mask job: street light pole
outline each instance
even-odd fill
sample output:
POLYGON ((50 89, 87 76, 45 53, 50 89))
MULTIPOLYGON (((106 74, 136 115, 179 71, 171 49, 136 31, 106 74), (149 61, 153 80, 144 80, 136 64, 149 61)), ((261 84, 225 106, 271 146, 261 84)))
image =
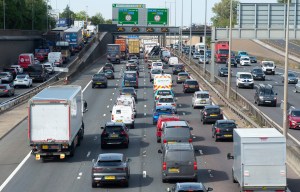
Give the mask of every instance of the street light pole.
POLYGON ((50 0, 47 0, 46 2, 47 14, 46 12, 47 21, 47 27, 46 28, 48 33, 49 24, 48 23, 49 22, 48 19, 49 14, 48 11, 48 1, 50 0))
POLYGON ((6 17, 5 12, 5 0, 3 0, 3 29, 5 30, 6 29, 6 25, 5 20, 6 20, 5 15, 6 17))
POLYGON ((206 39, 207 25, 206 27, 207 23, 206 25, 207 21, 207 0, 205 0, 205 17, 204 32, 204 63, 203 70, 203 74, 205 77, 206 69, 206 49, 207 45, 206 43, 206 39))
POLYGON ((182 6, 181 15, 182 13, 181 18, 181 23, 180 38, 180 52, 182 56, 182 46, 183 42, 182 44, 183 40, 182 37, 183 23, 183 0, 182 0, 182 4, 181 8, 182 6))
POLYGON ((34 28, 34 0, 32 0, 32 31, 34 28))
POLYGON ((287 10, 285 32, 286 32, 285 41, 285 59, 284 76, 284 88, 283 113, 283 128, 284 136, 287 137, 287 115, 288 93, 288 61, 289 41, 289 19, 290 5, 290 1, 288 0, 287 3, 287 10))
POLYGON ((190 42, 189 57, 189 64, 191 64, 191 53, 192 49, 191 51, 192 44, 191 40, 192 42, 192 4, 193 0, 191 0, 191 9, 190 24, 190 42))
POLYGON ((233 7, 232 4, 232 0, 231 0, 230 5, 230 29, 229 34, 230 32, 229 37, 229 48, 228 61, 229 59, 228 66, 228 76, 226 98, 229 99, 230 97, 231 80, 231 57, 232 41, 232 11, 233 7))

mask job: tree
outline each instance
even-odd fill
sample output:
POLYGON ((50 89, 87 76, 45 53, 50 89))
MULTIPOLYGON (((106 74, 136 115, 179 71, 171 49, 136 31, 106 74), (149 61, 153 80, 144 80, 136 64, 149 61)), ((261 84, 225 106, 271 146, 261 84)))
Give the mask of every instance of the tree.
POLYGON ((103 24, 105 23, 105 20, 101 13, 96 13, 95 15, 90 18, 92 19, 90 19, 92 24, 94 25, 103 24))
POLYGON ((75 14, 72 10, 71 12, 70 8, 68 4, 62 13, 60 13, 60 18, 72 18, 76 15, 75 14))
POLYGON ((89 16, 88 16, 86 11, 81 11, 77 13, 75 13, 74 18, 76 20, 80 20, 80 21, 84 20, 85 21, 87 19, 89 19, 89 16))
MULTIPOLYGON (((230 22, 230 4, 231 0, 223 0, 219 3, 216 3, 212 9, 212 10, 215 15, 211 20, 213 22, 213 26, 218 27, 224 27, 229 26, 230 22)), ((233 4, 232 10, 233 16, 232 25, 236 24, 236 20, 237 16, 236 14, 237 10, 237 4, 240 2, 237 0, 232 0, 232 6, 233 4)))
POLYGON ((112 24, 112 19, 109 19, 105 21, 105 24, 112 24))
MULTIPOLYGON (((287 3, 288 0, 277 0, 278 3, 287 3)), ((291 4, 291 0, 289 0, 290 2, 291 4)))

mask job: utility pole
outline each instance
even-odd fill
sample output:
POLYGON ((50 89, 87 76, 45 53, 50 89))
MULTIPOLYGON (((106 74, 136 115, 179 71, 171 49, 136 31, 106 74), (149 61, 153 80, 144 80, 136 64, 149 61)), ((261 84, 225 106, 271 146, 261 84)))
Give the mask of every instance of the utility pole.
POLYGON ((192 39, 192 4, 193 0, 191 0, 191 8, 190 23, 190 41, 189 45, 190 43, 189 56, 189 64, 191 64, 191 57, 192 45, 192 41, 191 43, 192 39))
POLYGON ((229 47, 228 62, 229 60, 228 65, 228 74, 227 87, 226 98, 229 99, 230 97, 231 81, 231 57, 232 41, 232 11, 233 7, 232 3, 233 4, 232 0, 231 0, 230 5, 230 29, 229 34, 230 32, 229 37, 229 47))
POLYGON ((5 11, 6 9, 5 8, 6 4, 5 6, 5 0, 3 0, 3 28, 5 31, 6 27, 6 22, 5 24, 6 18, 5 18, 6 16, 5 13, 6 15, 5 11))
POLYGON ((205 77, 206 69, 206 50, 207 48, 206 39, 207 25, 206 27, 207 23, 206 25, 207 21, 207 0, 205 0, 205 17, 204 32, 204 61, 203 70, 203 74, 205 77))

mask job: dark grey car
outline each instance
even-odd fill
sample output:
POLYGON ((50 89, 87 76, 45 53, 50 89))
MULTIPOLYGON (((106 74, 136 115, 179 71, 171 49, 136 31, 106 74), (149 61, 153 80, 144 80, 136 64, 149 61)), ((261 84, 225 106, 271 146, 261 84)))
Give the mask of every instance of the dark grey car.
POLYGON ((120 184, 126 187, 128 187, 130 174, 129 163, 130 159, 126 159, 124 155, 121 153, 104 153, 99 155, 97 159, 92 168, 92 174, 91 172, 92 180, 92 186, 93 188, 103 184, 120 184))
MULTIPOLYGON (((298 78, 295 73, 291 72, 288 72, 288 79, 287 77, 288 81, 288 84, 297 84, 298 82, 298 78)), ((284 83, 284 76, 282 76, 282 83, 284 83)))
POLYGON ((15 94, 15 90, 14 87, 9 84, 0 84, 0 96, 11 96, 15 94))
POLYGON ((165 148, 162 150, 157 150, 159 151, 157 152, 162 154, 161 160, 162 158, 162 182, 164 183, 169 181, 170 180, 191 180, 195 182, 197 182, 198 174, 197 161, 195 155, 194 149, 192 144, 188 143, 176 143, 174 144, 166 144, 165 148))
POLYGON ((202 192, 213 191, 213 188, 208 187, 207 189, 202 183, 198 182, 185 182, 183 183, 177 183, 171 188, 167 188, 167 192, 202 192))
POLYGON ((254 80, 260 80, 265 81, 265 75, 262 69, 257 67, 256 67, 252 69, 251 73, 253 77, 254 80))
POLYGON ((107 78, 104 73, 96 73, 98 74, 94 74, 92 78, 92 88, 95 88, 97 86, 101 87, 102 86, 106 88, 107 88, 107 78))

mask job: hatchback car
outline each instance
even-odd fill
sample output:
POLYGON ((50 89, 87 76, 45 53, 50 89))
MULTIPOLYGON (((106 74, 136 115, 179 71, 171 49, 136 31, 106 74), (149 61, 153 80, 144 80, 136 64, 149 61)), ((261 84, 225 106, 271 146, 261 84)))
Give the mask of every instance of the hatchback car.
POLYGON ((242 66, 251 65, 250 60, 251 59, 247 56, 241 56, 240 59, 240 65, 242 66))
MULTIPOLYGON (((231 58, 231 66, 233 67, 237 67, 237 62, 235 58, 231 58)), ((229 64, 229 59, 227 59, 227 67, 229 64)))
POLYGON ((183 64, 177 64, 173 66, 173 71, 172 69, 173 75, 176 75, 181 72, 185 72, 185 68, 183 64))
POLYGON ((197 81, 198 80, 188 79, 183 83, 183 92, 185 93, 190 92, 195 93, 193 92, 199 91, 199 85, 197 81))
POLYGON ((258 67, 256 67, 252 69, 251 72, 252 75, 254 80, 260 80, 265 81, 265 75, 262 69, 258 67))
POLYGON ((251 64, 252 63, 257 63, 257 58, 254 56, 249 56, 251 64))
POLYGON ((203 123, 204 124, 209 122, 214 123, 218 120, 222 120, 223 118, 223 114, 221 110, 220 106, 216 105, 207 105, 209 106, 204 106, 203 110, 199 113, 201 113, 201 120, 203 123))
POLYGON ((123 87, 120 91, 120 95, 132 95, 130 96, 134 97, 135 101, 137 101, 137 91, 133 88, 135 87, 123 87))
POLYGON ((175 114, 175 112, 171 106, 157 106, 153 111, 153 115, 152 119, 153 121, 153 125, 156 125, 159 117, 161 115, 168 115, 175 114))
POLYGON ((103 71, 108 70, 108 69, 113 71, 114 73, 114 68, 113 64, 109 63, 106 63, 103 68, 103 71))
POLYGON ((165 122, 174 121, 179 121, 180 119, 178 115, 160 115, 157 122, 157 126, 155 127, 157 127, 156 134, 157 138, 157 142, 160 143, 161 141, 161 139, 162 127, 165 122))
MULTIPOLYGON (((170 180, 191 180, 195 182, 197 182, 198 178, 198 167, 193 145, 190 143, 174 143, 172 144, 166 144, 164 148, 162 150, 158 150, 158 153, 161 153, 162 168, 161 173, 162 171, 162 182, 165 183, 169 181, 170 180)), ((187 132, 187 129, 177 129, 180 130, 186 130, 187 132)))
POLYGON ((176 81, 177 84, 182 83, 187 79, 190 79, 190 77, 189 73, 185 72, 182 72, 178 73, 176 81))
POLYGON ((216 142, 222 139, 228 139, 232 140, 233 138, 233 129, 238 127, 236 125, 236 124, 234 120, 217 120, 212 126, 212 138, 216 138, 215 139, 216 142))
POLYGON ((24 74, 20 74, 22 75, 17 75, 13 83, 15 88, 20 87, 18 86, 23 86, 28 87, 28 88, 32 86, 32 79, 28 76, 30 75, 24 74))
POLYGON ((150 82, 152 82, 154 78, 155 75, 158 75, 163 73, 163 70, 158 68, 153 68, 155 69, 151 69, 150 73, 149 71, 150 75, 150 82))
POLYGON ((160 106, 169 106, 173 109, 176 114, 177 112, 177 105, 175 100, 173 96, 169 95, 170 96, 161 96, 155 103, 155 107, 160 106))
POLYGON ((171 188, 167 188, 167 192, 204 192, 213 191, 213 188, 210 187, 206 188, 202 183, 194 182, 186 182, 182 183, 177 183, 171 188))
POLYGON ((106 88, 107 88, 107 79, 104 73, 97 73, 93 75, 92 80, 92 88, 95 88, 97 86, 101 87, 102 86, 106 88))
POLYGON ((11 96, 15 94, 15 90, 14 87, 9 84, 0 84, 0 96, 11 96))
POLYGON ((218 71, 218 76, 223 77, 228 76, 228 67, 220 67, 218 71))
MULTIPOLYGON (((298 78, 296 74, 292 72, 288 72, 288 79, 287 77, 288 81, 288 84, 297 84, 298 82, 298 78)), ((284 79, 285 79, 283 74, 282 77, 282 83, 284 83, 284 79)))
POLYGON ((299 129, 300 127, 300 109, 292 108, 290 108, 288 113, 289 127, 291 129, 299 129))
POLYGON ((102 149, 109 145, 118 145, 128 148, 129 143, 129 139, 128 132, 129 130, 124 123, 121 123, 107 122, 104 127, 101 127, 101 129, 103 129, 101 136, 101 147, 102 149))
POLYGON ((124 186, 125 187, 129 187, 130 169, 129 165, 130 159, 125 158, 125 156, 121 153, 101 153, 103 154, 99 154, 97 159, 93 165, 92 170, 91 177, 92 175, 92 187, 94 188, 98 186, 98 185, 109 184, 120 184, 124 186))
POLYGON ((0 72, 0 77, 3 84, 4 82, 8 83, 12 82, 14 78, 13 79, 13 75, 9 72, 0 72))
POLYGON ((207 105, 212 105, 211 96, 210 96, 208 91, 198 91, 194 93, 192 99, 192 106, 194 109, 198 107, 203 107, 207 105))
POLYGON ((198 58, 198 63, 201 64, 205 64, 203 63, 209 64, 210 62, 210 57, 206 56, 208 57, 204 57, 204 55, 200 55, 199 60, 198 58))
POLYGON ((114 76, 114 72, 112 70, 108 69, 104 71, 104 73, 107 79, 114 79, 115 77, 114 76))

